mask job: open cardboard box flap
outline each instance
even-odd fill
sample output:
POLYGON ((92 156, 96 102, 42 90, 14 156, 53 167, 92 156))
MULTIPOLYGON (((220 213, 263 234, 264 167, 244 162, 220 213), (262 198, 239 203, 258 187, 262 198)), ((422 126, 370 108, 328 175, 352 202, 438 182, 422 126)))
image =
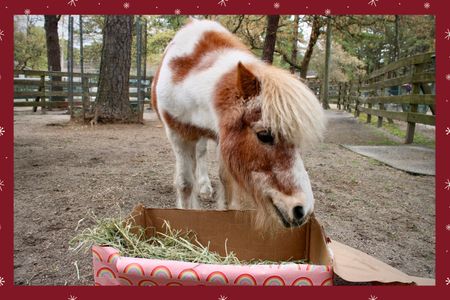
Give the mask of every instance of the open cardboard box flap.
POLYGON ((153 236, 155 229, 159 231, 163 230, 163 221, 168 220, 172 228, 196 231, 200 243, 210 245, 210 249, 224 255, 226 251, 233 251, 241 260, 249 260, 257 258, 267 260, 279 261, 291 259, 308 259, 310 263, 320 265, 332 265, 335 274, 349 282, 369 282, 377 284, 401 284, 434 285, 435 280, 410 276, 386 264, 371 256, 353 248, 333 240, 328 242, 323 228, 313 215, 309 222, 300 228, 290 229, 281 228, 276 235, 263 235, 253 228, 253 211, 211 211, 168 209, 160 209, 146 208, 140 204, 135 207, 128 221, 134 224, 145 228, 147 237, 153 236), (224 246, 224 237, 226 237, 227 250, 224 246))
POLYGON ((432 279, 424 278, 410 276, 386 264, 367 254, 339 242, 333 240, 328 244, 334 256, 333 263, 333 269, 335 273, 343 279, 350 282, 369 282, 387 284, 397 284, 401 283, 405 284, 428 285, 434 285, 436 280, 432 279))

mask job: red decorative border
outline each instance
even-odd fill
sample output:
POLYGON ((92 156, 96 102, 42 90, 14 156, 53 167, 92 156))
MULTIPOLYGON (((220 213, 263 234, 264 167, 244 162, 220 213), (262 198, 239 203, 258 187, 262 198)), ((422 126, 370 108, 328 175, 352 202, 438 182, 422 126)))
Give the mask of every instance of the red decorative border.
POLYGON ((71 299, 75 300, 98 299, 127 299, 140 296, 148 298, 179 299, 195 298, 200 299, 280 299, 284 298, 323 299, 376 299, 380 300, 393 299, 446 299, 450 293, 450 283, 445 282, 450 276, 450 230, 446 229, 450 221, 450 184, 446 184, 450 176, 445 150, 450 147, 450 138, 445 131, 450 125, 450 120, 444 116, 450 115, 450 23, 448 2, 441 0, 299 0, 222 0, 192 0, 188 1, 148 0, 13 0, 0 0, 0 88, 1 92, 0 125, 4 130, 0 137, 0 208, 0 296, 4 299, 33 299, 60 300, 71 299), (240 14, 329 14, 333 15, 356 14, 431 14, 436 16, 436 47, 437 51, 436 84, 437 89, 436 156, 436 257, 437 261, 436 274, 437 287, 367 287, 299 288, 282 288, 212 287, 154 288, 150 291, 146 288, 104 287, 13 287, 13 124, 13 15, 26 13, 35 14, 240 14))

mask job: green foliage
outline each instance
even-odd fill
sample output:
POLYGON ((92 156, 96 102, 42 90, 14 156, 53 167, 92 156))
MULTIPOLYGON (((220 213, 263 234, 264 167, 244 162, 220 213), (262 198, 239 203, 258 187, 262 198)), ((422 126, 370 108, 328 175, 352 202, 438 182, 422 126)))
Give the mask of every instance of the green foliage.
MULTIPOLYGON (((346 82, 358 79, 361 76, 365 75, 365 63, 359 59, 343 49, 342 45, 332 41, 332 56, 330 68, 330 81, 341 82, 346 82)), ((324 77, 325 61, 323 58, 325 57, 325 42, 323 38, 315 48, 315 54, 314 54, 311 62, 311 66, 318 74, 319 79, 324 77)))
POLYGON ((171 40, 175 34, 175 30, 169 30, 165 31, 161 31, 154 34, 148 37, 147 47, 148 55, 147 62, 151 65, 157 65, 161 61, 164 50, 171 40))
MULTIPOLYGON (((395 27, 396 27, 395 16, 391 15, 383 16, 374 15, 372 16, 339 16, 334 18, 334 22, 333 35, 334 41, 342 45, 345 51, 363 61, 366 65, 366 70, 369 72, 384 65, 396 60, 396 43, 397 39, 395 27)), ((433 16, 409 16, 403 15, 399 17, 398 27, 399 57, 400 58, 434 50, 434 29, 435 21, 433 16)))
MULTIPOLYGON (((95 41, 90 44, 83 47, 84 65, 86 70, 87 69, 91 68, 93 69, 97 69, 97 71, 100 67, 100 60, 102 47, 102 43, 100 42, 95 41)), ((75 55, 75 50, 74 52, 74 57, 75 55)))
POLYGON ((28 68, 38 70, 47 70, 46 44, 45 31, 42 27, 38 27, 34 25, 28 25, 25 31, 18 30, 18 29, 15 25, 14 38, 15 45, 14 47, 14 51, 15 69, 23 69, 28 68))
POLYGON ((165 16, 154 16, 148 17, 148 18, 150 22, 149 24, 150 28, 161 29, 163 29, 175 31, 179 30, 182 26, 186 24, 189 18, 188 16, 182 15, 169 15, 165 16))
MULTIPOLYGON (((362 70, 369 72, 395 59, 396 46, 395 16, 372 15, 358 16, 333 16, 331 79, 341 81, 352 80, 363 74, 362 70)), ((45 34, 42 23, 32 18, 16 18, 15 26, 15 58, 18 68, 47 69, 46 64, 45 34)), ((400 58, 423 52, 434 50, 434 27, 435 21, 433 16, 413 16, 403 15, 398 18, 400 58)), ((266 16, 262 15, 202 15, 194 18, 217 20, 237 36, 260 58, 265 36, 266 16)), ((155 69, 161 59, 163 51, 174 35, 188 20, 188 16, 178 15, 170 16, 141 16, 148 22, 147 63, 150 69, 155 69)), ((85 69, 93 71, 98 70, 101 56, 104 16, 83 16, 84 54, 85 69)), ((288 69, 290 65, 286 60, 292 57, 293 37, 295 28, 292 15, 284 15, 280 17, 274 60, 275 65, 288 69)), ((314 16, 300 16, 300 23, 298 29, 298 47, 297 64, 300 65, 308 42, 314 16)), ((325 26, 323 21, 320 38, 313 52, 310 68, 321 76, 323 74, 325 26)), ((75 67, 79 66, 78 31, 78 20, 76 16, 74 58, 75 67)), ((60 42, 63 57, 67 57, 67 33, 60 42)), ((132 54, 133 60, 132 69, 135 69, 136 49, 136 36, 134 33, 132 54)), ((60 21, 60 26, 66 26, 68 22, 60 21)))
POLYGON ((435 20, 434 16, 425 16, 400 16, 401 39, 400 52, 400 57, 404 57, 411 56, 417 54, 431 51, 435 51, 435 20))

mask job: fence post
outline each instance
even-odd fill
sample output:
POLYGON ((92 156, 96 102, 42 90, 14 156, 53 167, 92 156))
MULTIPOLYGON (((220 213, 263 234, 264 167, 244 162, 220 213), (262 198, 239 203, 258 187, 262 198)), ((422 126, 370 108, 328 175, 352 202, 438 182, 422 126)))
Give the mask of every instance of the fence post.
POLYGON ((348 90, 347 99, 347 109, 346 109, 350 114, 351 112, 351 96, 353 85, 351 81, 350 81, 348 90))
POLYGON ((86 115, 85 115, 88 110, 89 112, 90 106, 89 87, 89 79, 87 76, 83 76, 82 79, 82 97, 83 115, 85 120, 86 115))
POLYGON ((356 93, 355 104, 355 110, 354 115, 355 117, 359 117, 360 113, 359 109, 360 101, 359 101, 361 92, 360 94, 361 81, 359 80, 358 79, 358 84, 356 93))
POLYGON ((150 96, 148 89, 149 91, 150 82, 147 86, 147 59, 147 54, 148 30, 148 25, 147 18, 145 18, 144 21, 143 31, 144 31, 143 53, 143 69, 142 80, 143 78, 144 88, 142 102, 142 113, 144 110, 144 104, 145 98, 150 96))
MULTIPOLYGON (((378 128, 382 127, 383 119, 383 117, 379 116, 377 118, 377 126, 378 128)), ((379 107, 379 110, 385 110, 385 107, 383 103, 378 103, 379 107)), ((388 80, 389 78, 389 72, 388 72, 384 74, 383 79, 384 80, 388 80)), ((384 96, 385 94, 385 88, 381 88, 380 90, 381 96, 384 96)))
MULTIPOLYGON (((377 122, 377 126, 378 128, 382 127, 383 119, 384 118, 379 116, 377 122)), ((385 105, 383 103, 379 103, 379 110, 385 110, 385 105)))
MULTIPOLYGON (((389 72, 385 74, 384 80, 388 80, 389 78, 389 72)), ((394 123, 392 119, 388 118, 387 117, 388 122, 392 124, 394 123)), ((383 104, 383 108, 379 108, 385 110, 386 108, 383 104)), ((397 88, 399 92, 399 87, 397 87, 397 88)), ((385 94, 383 91, 383 95, 385 94)), ((395 59, 398 60, 398 59, 399 58, 395 59)), ((396 74, 395 71, 394 74, 396 74)), ((381 125, 380 126, 381 128, 381 125)))
POLYGON ((321 81, 319 84, 319 94, 318 96, 320 101, 322 101, 323 89, 323 84, 321 81))
POLYGON ((68 71, 68 97, 70 109, 70 117, 72 121, 74 118, 74 95, 73 84, 73 46, 73 16, 69 16, 68 31, 68 71))
POLYGON ((83 35, 83 20, 82 15, 79 15, 79 34, 80 56, 80 71, 81 77, 82 99, 82 113, 83 123, 86 119, 86 112, 88 111, 89 107, 89 100, 87 96, 86 95, 86 84, 88 89, 89 87, 88 82, 86 77, 84 75, 84 56, 83 35))
MULTIPOLYGON (((371 114, 367 113, 367 118, 366 123, 370 124, 371 122, 371 114)), ((371 109, 372 107, 372 103, 369 102, 368 104, 368 108, 371 109)))
MULTIPOLYGON (((413 143, 415 130, 415 123, 413 122, 409 122, 408 120, 407 126, 407 130, 406 134, 405 143, 408 144, 413 143)), ((417 64, 413 66, 412 78, 416 74, 422 72, 424 68, 424 64, 417 65, 417 64)), ((413 83, 412 95, 413 94, 420 94, 420 83, 413 83)), ((406 114, 409 118, 409 113, 416 113, 418 108, 418 104, 411 104, 410 102, 410 111, 406 114)))
POLYGON ((337 105, 338 110, 342 109, 341 108, 341 100, 342 86, 342 82, 338 83, 338 88, 339 88, 338 92, 337 105))
POLYGON ((342 110, 346 110, 347 100, 348 84, 346 81, 344 84, 344 87, 342 95, 342 110))
POLYGON ((45 72, 42 76, 41 74, 40 90, 42 91, 41 97, 42 101, 42 105, 41 110, 42 114, 45 114, 46 112, 46 95, 45 91, 46 87, 45 80, 45 72))

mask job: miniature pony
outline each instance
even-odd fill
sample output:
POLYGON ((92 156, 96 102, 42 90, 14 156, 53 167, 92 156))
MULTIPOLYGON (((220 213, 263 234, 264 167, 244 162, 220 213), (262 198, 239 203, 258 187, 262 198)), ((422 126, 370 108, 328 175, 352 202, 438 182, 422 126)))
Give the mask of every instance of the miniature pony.
POLYGON ((229 208, 238 209, 256 207, 257 213, 256 225, 261 227, 277 219, 287 227, 302 225, 313 211, 314 200, 310 182, 301 157, 304 147, 320 142, 325 126, 324 114, 319 102, 314 95, 303 83, 287 72, 267 64, 256 58, 242 42, 218 23, 206 20, 192 20, 180 30, 167 47, 152 84, 152 104, 162 121, 176 158, 176 166, 174 184, 177 191, 177 208, 198 208, 198 195, 211 195, 213 191, 207 171, 206 158, 206 143, 208 138, 218 142, 220 183, 223 187, 219 199, 219 208, 229 208))

